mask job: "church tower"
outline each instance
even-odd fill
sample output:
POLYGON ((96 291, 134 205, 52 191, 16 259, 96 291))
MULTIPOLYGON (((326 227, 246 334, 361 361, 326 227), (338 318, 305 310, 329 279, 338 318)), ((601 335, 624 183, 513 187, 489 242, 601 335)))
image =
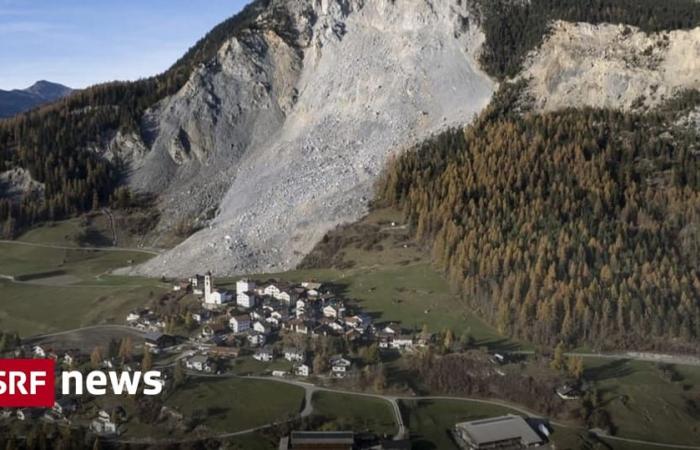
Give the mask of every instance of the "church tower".
POLYGON ((213 292, 213 277, 211 272, 209 272, 205 275, 204 282, 204 297, 205 303, 210 303, 211 299, 211 296, 213 292))

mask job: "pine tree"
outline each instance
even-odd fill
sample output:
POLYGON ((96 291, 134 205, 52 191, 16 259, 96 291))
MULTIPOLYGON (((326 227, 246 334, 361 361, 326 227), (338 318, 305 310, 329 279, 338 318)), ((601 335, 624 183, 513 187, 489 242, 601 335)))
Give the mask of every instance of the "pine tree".
POLYGON ((454 343, 454 334, 452 330, 448 328, 445 332, 445 335, 443 345, 444 350, 448 352, 452 350, 454 343))
POLYGON ((95 347, 92 352, 90 358, 91 366, 93 369, 97 369, 101 367, 103 360, 102 352, 100 347, 95 347))
POLYGON ((570 357, 568 361, 567 366, 570 375, 579 381, 583 377, 584 369, 583 357, 570 357))
POLYGON ((127 336, 127 337, 123 338, 121 342, 118 355, 121 360, 125 363, 131 361, 132 356, 133 352, 133 345, 131 337, 127 336))
POLYGON ((144 352, 141 365, 142 367, 142 371, 147 371, 151 370, 153 365, 152 356, 151 352, 147 349, 145 349, 144 352))
POLYGON ((178 361, 175 365, 174 372, 174 387, 177 388, 185 384, 186 378, 186 374, 182 363, 178 361))
POLYGON ((562 341, 556 347, 554 351, 553 359, 550 363, 550 367, 555 370, 562 370, 565 366, 565 347, 562 341))
POLYGON ((317 353, 313 361, 313 370, 315 375, 319 376, 324 374, 329 370, 327 358, 324 357, 321 353, 317 353))

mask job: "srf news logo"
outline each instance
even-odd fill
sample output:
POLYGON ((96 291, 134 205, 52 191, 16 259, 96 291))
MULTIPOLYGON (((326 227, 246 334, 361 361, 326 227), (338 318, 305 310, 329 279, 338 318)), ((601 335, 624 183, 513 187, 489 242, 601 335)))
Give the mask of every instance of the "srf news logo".
MULTIPOLYGON (((52 408, 56 398, 55 373, 55 361, 51 359, 6 359, 0 361, 0 407, 15 408, 33 407, 38 408, 52 408)), ((107 372, 95 371, 88 373, 85 378, 81 372, 75 371, 68 371, 62 373, 62 393, 66 395, 73 394, 82 395, 84 390, 93 395, 106 395, 108 385, 114 394, 128 394, 133 395, 137 393, 141 382, 146 386, 143 390, 144 395, 157 395, 162 392, 163 386, 160 371, 149 371, 144 374, 140 372, 126 372, 118 373, 113 371, 107 372)))
POLYGON ((53 407, 55 400, 55 361, 48 359, 17 359, 15 360, 0 360, 0 407, 26 407, 49 408, 53 407))

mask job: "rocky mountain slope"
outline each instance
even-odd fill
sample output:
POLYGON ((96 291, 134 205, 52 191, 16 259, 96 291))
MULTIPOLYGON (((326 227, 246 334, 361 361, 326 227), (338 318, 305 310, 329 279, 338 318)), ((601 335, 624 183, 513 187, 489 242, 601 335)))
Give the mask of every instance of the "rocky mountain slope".
MULTIPOLYGON (((218 27, 163 76, 149 79, 146 85, 114 86, 101 93, 103 111, 119 111, 119 126, 103 132, 97 141, 88 144, 93 154, 126 168, 128 186, 136 192, 155 194, 161 219, 146 245, 159 246, 159 237, 175 229, 199 229, 182 244, 129 273, 156 276, 211 270, 220 275, 292 269, 327 231, 342 223, 354 221, 366 212, 373 186, 389 157, 448 127, 465 125, 488 104, 498 84, 481 70, 480 63, 496 78, 524 80, 527 86, 521 95, 535 111, 585 106, 648 110, 687 89, 698 89, 698 31, 695 16, 677 22, 671 13, 646 1, 601 0, 598 13, 557 0, 532 0, 530 9, 515 1, 501 0, 494 9, 482 0, 258 0, 232 23, 218 27), (602 23, 604 19, 637 22, 642 28, 602 23), (557 18, 593 20, 597 25, 562 21, 557 18), (650 7, 661 23, 657 26, 649 18, 650 7), (117 108, 109 103, 125 98, 117 108)), ((99 110, 75 101, 78 115, 99 110)), ((685 0, 677 3, 679 10, 696 11, 685 0)), ((117 119, 105 120, 112 127, 117 119)))
POLYGON ((532 98, 535 109, 548 111, 571 107, 620 108, 626 110, 652 108, 688 89, 700 89, 700 28, 647 34, 634 27, 623 25, 574 23, 560 22, 553 24, 550 35, 541 47, 530 55, 521 76, 529 81, 529 88, 524 94, 532 98))
POLYGON ((0 118, 7 118, 49 102, 51 102, 69 95, 73 90, 63 85, 42 80, 37 82, 28 88, 21 90, 14 90, 8 91, 0 90, 0 118))
MULTIPOLYGON (((120 134, 110 143, 108 156, 124 158, 131 164, 130 185, 141 191, 161 193, 163 215, 162 228, 172 227, 177 221, 197 219, 207 226, 173 250, 139 268, 138 273, 148 275, 177 275, 210 269, 220 274, 282 270, 294 267, 328 230, 343 222, 354 221, 365 213, 374 182, 391 154, 447 127, 465 124, 489 102, 495 85, 474 62, 483 41, 476 14, 462 1, 415 0, 410 2, 345 0, 303 1, 273 2, 267 11, 284 8, 293 41, 262 25, 224 43, 215 60, 195 71, 185 87, 147 112, 143 125, 145 138, 120 134)), ((257 20, 262 23, 271 19, 264 12, 257 20)))

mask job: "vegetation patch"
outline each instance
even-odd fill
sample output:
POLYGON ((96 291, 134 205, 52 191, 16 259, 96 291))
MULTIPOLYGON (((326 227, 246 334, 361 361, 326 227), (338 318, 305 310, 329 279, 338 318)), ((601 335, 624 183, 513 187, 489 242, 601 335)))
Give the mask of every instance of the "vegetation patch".
POLYGON ((365 431, 380 434, 392 435, 396 433, 397 428, 392 407, 388 402, 380 399, 348 394, 342 394, 327 392, 317 392, 312 398, 315 420, 322 422, 318 429, 323 430, 352 430, 356 432, 361 432, 365 431))
POLYGON ((281 383, 265 381, 235 379, 237 378, 214 380, 191 380, 166 400, 165 404, 179 411, 196 423, 190 424, 195 426, 203 425, 213 432, 232 432, 250 429, 276 422, 289 420, 298 416, 304 396, 303 388, 281 383))
POLYGON ((432 247, 433 259, 470 306, 498 327, 499 332, 533 342, 554 345, 561 339, 572 346, 586 342, 598 349, 624 348, 698 351, 693 343, 700 335, 700 274, 698 270, 700 183, 700 158, 695 150, 696 133, 672 126, 673 116, 662 112, 643 115, 591 109, 519 116, 508 112, 507 106, 496 103, 471 127, 442 134, 392 163, 378 192, 383 204, 403 211, 416 239, 432 247))

